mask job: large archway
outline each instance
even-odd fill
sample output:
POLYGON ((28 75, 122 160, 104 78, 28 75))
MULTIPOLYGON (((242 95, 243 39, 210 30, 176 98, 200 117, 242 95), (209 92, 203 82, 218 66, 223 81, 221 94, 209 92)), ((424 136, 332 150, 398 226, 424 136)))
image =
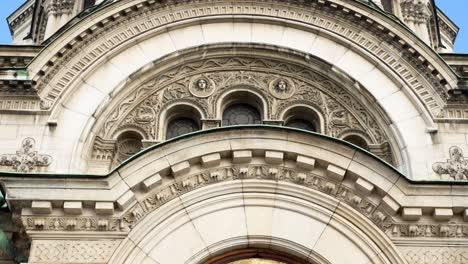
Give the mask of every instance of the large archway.
MULTIPOLYGON (((355 210, 336 199, 325 194, 290 184, 258 179, 249 179, 215 184, 192 191, 170 201, 142 219, 132 230, 111 259, 109 263, 186 263, 201 264, 219 255, 241 249, 262 248, 287 253, 307 263, 322 264, 345 264, 352 260, 352 264, 386 263, 390 264, 405 263, 393 244, 373 223, 359 215, 355 210)), ((276 175, 282 177, 287 175, 276 175)))
MULTIPOLYGON (((327 136, 289 128, 256 125, 241 127, 228 127, 202 131, 176 138, 152 147, 130 158, 108 175, 70 175, 65 179, 60 175, 30 175, 26 183, 17 173, 0 177, 7 191, 7 200, 12 211, 19 213, 25 231, 32 239, 30 263, 82 263, 95 261, 102 263, 202 263, 215 257, 239 250, 264 249, 286 254, 315 263, 357 263, 405 263, 405 259, 422 258, 431 250, 420 245, 430 236, 450 241, 464 240, 468 236, 464 231, 467 227, 463 221, 467 211, 462 211, 465 186, 437 185, 437 191, 448 195, 435 197, 433 185, 412 183, 382 160, 346 142, 327 136), (450 195, 455 188, 461 190, 455 198, 450 195)), ((458 260, 464 253, 455 248, 447 248, 445 252, 451 252, 458 260)), ((441 246, 441 240, 429 240, 432 246, 441 246)))

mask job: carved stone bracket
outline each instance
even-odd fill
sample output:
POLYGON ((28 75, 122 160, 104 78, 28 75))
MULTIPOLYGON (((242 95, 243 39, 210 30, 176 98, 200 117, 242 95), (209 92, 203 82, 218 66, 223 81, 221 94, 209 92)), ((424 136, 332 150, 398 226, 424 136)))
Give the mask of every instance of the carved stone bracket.
POLYGON ((34 171, 38 167, 46 167, 50 165, 52 161, 52 157, 48 155, 38 154, 38 152, 33 150, 35 142, 34 138, 27 138, 23 140, 20 150, 17 151, 16 154, 5 154, 0 157, 0 166, 12 167, 12 169, 18 172, 29 172, 34 171))

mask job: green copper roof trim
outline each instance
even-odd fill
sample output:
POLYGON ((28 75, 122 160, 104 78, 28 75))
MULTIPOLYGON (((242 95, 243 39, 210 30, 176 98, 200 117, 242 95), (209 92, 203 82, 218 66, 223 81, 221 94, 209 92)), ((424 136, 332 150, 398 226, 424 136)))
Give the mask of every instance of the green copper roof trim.
POLYGON ((263 129, 280 130, 293 132, 297 132, 329 140, 352 148, 356 150, 367 154, 367 155, 380 162, 412 184, 428 184, 451 185, 468 185, 468 181, 450 181, 442 180, 418 181, 410 179, 390 164, 372 153, 353 144, 343 140, 319 133, 290 127, 269 125, 241 125, 237 126, 230 126, 197 131, 180 136, 154 145, 140 151, 123 162, 107 174, 102 175, 94 174, 62 174, 40 173, 27 173, 5 172, 0 172, 0 177, 13 177, 17 178, 24 177, 62 178, 75 178, 100 179, 108 177, 134 160, 144 155, 149 152, 178 141, 180 140, 202 135, 219 132, 228 131, 247 129, 263 129))

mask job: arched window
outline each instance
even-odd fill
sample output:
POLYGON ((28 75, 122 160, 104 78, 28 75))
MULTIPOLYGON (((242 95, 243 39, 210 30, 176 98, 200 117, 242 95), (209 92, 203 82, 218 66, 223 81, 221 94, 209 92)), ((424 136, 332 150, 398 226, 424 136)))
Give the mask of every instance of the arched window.
POLYGON ((284 125, 288 127, 296 128, 309 131, 315 132, 317 131, 314 124, 311 122, 307 120, 303 119, 291 119, 284 125))
POLYGON ((353 144, 359 147, 368 151, 369 151, 369 147, 367 141, 363 138, 359 136, 355 135, 349 135, 351 136, 347 136, 342 140, 344 140, 353 144))
POLYGON ((297 105, 287 110, 283 117, 284 123, 285 126, 295 128, 301 129, 314 132, 320 132, 320 128, 321 120, 318 113, 310 107, 302 105, 297 105))
POLYGON ((94 6, 96 1, 94 0, 84 0, 83 9, 86 9, 92 6, 94 6))
POLYGON ((189 133, 196 131, 200 129, 198 123, 192 119, 190 118, 180 117, 182 118, 177 118, 169 122, 166 133, 166 138, 169 139, 189 133))
POLYGON ((393 9, 392 2, 394 0, 381 0, 382 5, 385 11, 389 13, 393 13, 393 9))
POLYGON ((223 116, 223 126, 243 125, 248 124, 261 124, 262 122, 261 116, 259 111, 254 107, 250 105, 246 104, 233 104, 225 109, 223 116))
POLYGON ((116 147, 116 157, 115 161, 116 165, 120 164, 121 163, 127 159, 141 150, 143 146, 142 143, 142 137, 139 133, 131 131, 128 131, 123 133, 117 138, 116 147))

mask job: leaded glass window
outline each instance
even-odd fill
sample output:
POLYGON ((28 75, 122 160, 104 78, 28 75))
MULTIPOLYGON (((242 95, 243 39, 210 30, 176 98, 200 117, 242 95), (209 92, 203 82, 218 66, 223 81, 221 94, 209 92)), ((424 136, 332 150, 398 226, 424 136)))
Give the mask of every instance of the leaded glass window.
POLYGON ((287 122, 286 125, 288 127, 296 128, 314 132, 316 131, 315 125, 312 123, 306 120, 302 119, 294 119, 292 120, 287 122))
POLYGON ((261 124, 262 122, 260 113, 257 109, 247 104, 235 104, 230 106, 224 111, 223 116, 223 126, 243 125, 248 124, 261 124))
POLYGON ((189 133, 199 130, 199 125, 193 119, 187 118, 178 118, 173 120, 168 124, 166 138, 169 139, 189 133))

